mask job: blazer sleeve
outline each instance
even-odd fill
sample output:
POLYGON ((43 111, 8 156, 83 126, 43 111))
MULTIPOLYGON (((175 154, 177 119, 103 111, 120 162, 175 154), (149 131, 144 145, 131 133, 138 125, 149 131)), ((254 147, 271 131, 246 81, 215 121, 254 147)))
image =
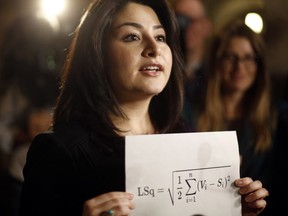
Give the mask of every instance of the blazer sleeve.
POLYGON ((73 213, 70 206, 82 206, 71 198, 74 190, 73 178, 75 178, 75 168, 73 165, 73 161, 66 146, 51 133, 43 133, 35 137, 29 149, 23 173, 24 175, 24 183, 22 189, 19 213, 20 216, 44 216, 82 215, 82 209, 77 209, 73 208, 73 213))

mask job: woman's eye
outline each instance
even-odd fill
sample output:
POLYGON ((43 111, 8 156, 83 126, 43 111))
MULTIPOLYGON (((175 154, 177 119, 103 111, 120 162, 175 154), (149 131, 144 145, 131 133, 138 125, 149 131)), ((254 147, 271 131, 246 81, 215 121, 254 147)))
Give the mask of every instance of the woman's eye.
POLYGON ((156 37, 156 40, 162 42, 166 42, 166 36, 162 35, 160 35, 156 37))
POLYGON ((140 40, 139 36, 135 34, 131 34, 127 36, 124 38, 124 41, 129 42, 129 41, 133 41, 140 40))

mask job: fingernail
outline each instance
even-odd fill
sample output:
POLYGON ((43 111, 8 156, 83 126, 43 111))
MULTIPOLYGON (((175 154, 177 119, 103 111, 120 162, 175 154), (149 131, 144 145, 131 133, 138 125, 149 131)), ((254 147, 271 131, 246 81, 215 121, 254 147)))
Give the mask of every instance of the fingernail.
POLYGON ((247 190, 246 188, 242 188, 240 190, 239 188, 239 192, 242 194, 245 194, 247 190))
POLYGON ((248 202, 252 201, 252 197, 251 196, 247 196, 245 199, 246 202, 248 202))
POLYGON ((134 198, 134 194, 130 193, 129 195, 129 199, 133 199, 134 198))
POLYGON ((243 185, 243 181, 242 180, 238 180, 237 183, 239 185, 243 185))

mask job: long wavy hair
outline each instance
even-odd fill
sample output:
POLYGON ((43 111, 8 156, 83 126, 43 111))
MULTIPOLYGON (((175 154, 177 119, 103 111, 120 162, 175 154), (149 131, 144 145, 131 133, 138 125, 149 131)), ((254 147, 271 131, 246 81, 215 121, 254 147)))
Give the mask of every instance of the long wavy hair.
POLYGON ((228 46, 232 38, 237 37, 244 37, 249 41, 254 51, 256 57, 257 73, 254 83, 246 93, 243 99, 244 106, 242 112, 242 117, 255 131, 255 151, 265 151, 271 147, 272 143, 272 136, 271 132, 273 127, 272 120, 270 96, 270 79, 266 68, 265 49, 265 45, 262 37, 254 32, 242 22, 238 21, 236 22, 230 23, 216 36, 214 38, 211 45, 211 53, 209 65, 210 70, 208 70, 206 92, 203 105, 201 109, 197 123, 197 127, 199 131, 209 131, 226 130, 225 125, 225 108, 222 100, 223 92, 221 66, 222 68, 222 61, 228 46))
POLYGON ((163 91, 156 96, 152 98, 149 111, 152 121, 157 130, 161 133, 172 131, 177 124, 181 114, 183 101, 183 72, 184 70, 182 54, 179 47, 179 31, 176 17, 167 0, 94 0, 87 9, 74 33, 74 36, 68 52, 67 59, 62 71, 61 84, 61 92, 56 105, 53 121, 55 125, 63 123, 78 122, 94 130, 96 129, 101 133, 116 135, 116 131, 119 131, 109 117, 109 112, 119 116, 125 117, 119 105, 117 98, 111 88, 105 67, 104 51, 106 41, 105 40, 110 33, 112 22, 116 14, 126 5, 130 2, 134 2, 151 7, 156 13, 166 32, 167 38, 167 43, 170 47, 172 52, 173 64, 169 81, 163 91))

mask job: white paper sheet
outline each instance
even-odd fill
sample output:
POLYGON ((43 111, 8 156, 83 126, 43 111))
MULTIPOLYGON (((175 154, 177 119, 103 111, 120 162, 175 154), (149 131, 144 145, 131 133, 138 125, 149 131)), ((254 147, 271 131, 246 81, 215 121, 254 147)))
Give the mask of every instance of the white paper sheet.
POLYGON ((135 196, 134 200, 136 207, 131 216, 236 216, 241 216, 241 198, 236 189, 233 185, 233 181, 239 177, 239 155, 237 137, 235 131, 224 131, 220 132, 212 132, 146 135, 126 136, 126 190, 133 193, 135 196))

